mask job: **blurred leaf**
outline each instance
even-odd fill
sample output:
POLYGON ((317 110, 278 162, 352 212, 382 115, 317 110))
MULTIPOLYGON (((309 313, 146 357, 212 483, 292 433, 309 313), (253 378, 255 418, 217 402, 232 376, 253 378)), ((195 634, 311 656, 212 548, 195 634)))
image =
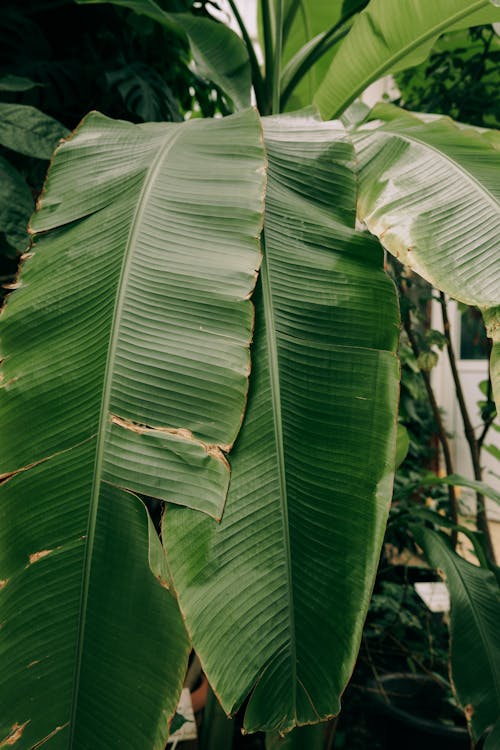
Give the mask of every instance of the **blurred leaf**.
POLYGON ((68 135, 68 130, 55 119, 41 112, 32 106, 19 104, 0 103, 0 144, 19 153, 41 159, 50 159, 55 147, 60 139, 68 135))
POLYGON ((116 86, 129 112, 140 117, 144 121, 175 121, 179 122, 183 120, 172 92, 164 80, 154 69, 140 62, 135 62, 117 70, 106 73, 106 80, 112 87, 116 86))
POLYGON ((408 432, 402 424, 398 424, 397 428, 396 443, 396 468, 398 468, 402 462, 403 462, 407 455, 410 443, 408 432))
POLYGON ((325 724, 307 726, 302 726, 298 727, 283 737, 276 733, 266 733, 265 746, 266 750, 303 750, 307 747, 307 750, 322 750, 324 745, 325 724))
POLYGON ((11 74, 7 74, 0 77, 0 91, 18 92, 27 91, 42 85, 27 78, 11 74))
POLYGON ((23 250, 28 242, 27 225, 34 206, 34 200, 29 188, 21 174, 4 158, 0 156, 0 232, 4 233, 9 244, 17 250, 23 250))
POLYGON ((167 27, 171 31, 184 32, 189 40, 193 57, 200 74, 221 88, 234 102, 239 109, 249 106, 251 83, 249 60, 245 45, 238 35, 222 23, 188 13, 167 13, 153 0, 76 0, 81 4, 90 4, 110 1, 115 5, 123 6, 148 17, 167 27))
POLYGON ((487 451, 488 453, 498 460, 500 460, 500 449, 496 446, 493 444, 489 444, 487 445, 483 445, 483 450, 487 451))

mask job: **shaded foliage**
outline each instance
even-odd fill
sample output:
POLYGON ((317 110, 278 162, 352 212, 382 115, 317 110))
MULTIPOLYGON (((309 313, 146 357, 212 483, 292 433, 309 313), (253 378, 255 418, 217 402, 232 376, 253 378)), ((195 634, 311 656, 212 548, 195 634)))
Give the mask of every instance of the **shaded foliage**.
POLYGON ((415 111, 446 114, 457 120, 484 127, 500 128, 500 101, 498 94, 500 83, 500 38, 495 32, 492 26, 479 26, 466 30, 445 34, 437 43, 428 60, 416 67, 403 71, 395 77, 401 93, 401 104, 408 109, 415 111))

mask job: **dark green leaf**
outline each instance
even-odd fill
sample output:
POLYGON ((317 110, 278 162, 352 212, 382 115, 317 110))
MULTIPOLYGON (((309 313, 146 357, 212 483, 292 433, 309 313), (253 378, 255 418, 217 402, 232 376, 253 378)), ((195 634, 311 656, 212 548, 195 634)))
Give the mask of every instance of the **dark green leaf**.
POLYGON ((185 33, 189 40, 193 57, 200 74, 220 87, 234 102, 238 109, 248 107, 250 103, 251 78, 248 54, 242 40, 230 29, 223 24, 187 13, 167 13, 153 0, 76 0, 82 4, 108 2, 128 8, 137 13, 145 15, 164 25, 170 30, 185 33))
POLYGON ((233 712, 251 691, 245 718, 246 730, 288 731, 297 724, 318 722, 339 711, 341 694, 352 672, 374 579, 391 494, 395 447, 398 364, 394 352, 400 331, 394 286, 383 272, 381 247, 367 235, 354 232, 356 190, 352 146, 338 126, 305 117, 281 117, 264 120, 269 173, 265 226, 265 253, 256 305, 256 327, 252 356, 252 378, 246 417, 231 460, 232 476, 226 509, 220 526, 187 509, 169 507, 165 515, 164 537, 171 573, 194 645, 210 681, 227 712, 233 712))
POLYGON ((60 139, 68 135, 67 129, 54 119, 31 106, 18 104, 0 103, 0 144, 16 152, 41 159, 50 159, 53 151, 60 139))
POLYGON ((476 741, 489 726, 495 722, 500 714, 500 642, 498 638, 498 624, 500 620, 500 589, 493 573, 465 561, 452 550, 448 539, 441 534, 423 527, 412 526, 412 530, 418 543, 423 549, 430 564, 443 572, 450 593, 451 603, 451 665, 454 690, 471 724, 473 735, 476 741))
POLYGON ((22 251, 28 243, 29 239, 27 228, 28 222, 34 206, 34 201, 30 190, 21 174, 4 158, 0 156, 0 232, 4 233, 7 240, 13 248, 22 251))

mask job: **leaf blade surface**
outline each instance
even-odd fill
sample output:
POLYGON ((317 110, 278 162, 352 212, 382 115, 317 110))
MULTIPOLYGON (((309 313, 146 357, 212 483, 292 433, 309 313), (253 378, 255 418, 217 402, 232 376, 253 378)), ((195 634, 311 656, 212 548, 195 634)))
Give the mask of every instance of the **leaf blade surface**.
POLYGON ((217 527, 185 509, 169 507, 164 518, 164 539, 173 580, 188 628, 209 679, 226 710, 234 711, 250 691, 245 728, 288 731, 296 724, 314 723, 339 710, 339 697, 352 670, 371 588, 388 507, 394 460, 398 365, 394 353, 398 330, 398 316, 393 287, 382 271, 380 249, 369 237, 353 232, 355 187, 352 171, 353 149, 336 127, 307 118, 279 117, 264 121, 269 165, 264 260, 256 301, 256 329, 252 355, 253 367, 247 414, 232 457, 232 478, 224 517, 217 527))

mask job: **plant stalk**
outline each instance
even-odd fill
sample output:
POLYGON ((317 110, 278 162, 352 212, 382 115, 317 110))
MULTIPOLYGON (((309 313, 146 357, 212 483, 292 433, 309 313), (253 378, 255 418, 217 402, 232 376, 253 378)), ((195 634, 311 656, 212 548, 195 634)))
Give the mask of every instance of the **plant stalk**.
POLYGON ((270 0, 263 0, 261 1, 264 46, 265 86, 265 102, 263 102, 261 113, 264 115, 270 114, 271 108, 273 85, 274 65, 273 61, 274 57, 272 33, 272 27, 270 11, 270 0))
POLYGON ((265 94, 264 81, 251 39, 240 13, 234 0, 228 0, 229 4, 240 29, 243 39, 247 48, 252 74, 252 81, 255 93, 257 108, 262 112, 265 105, 265 94))
MULTIPOLYGON (((456 362, 456 358, 450 332, 450 327, 445 294, 441 291, 439 299, 442 315, 443 326, 450 367, 463 424, 465 437, 468 444, 473 467, 474 477, 477 481, 482 481, 482 471, 480 461, 480 449, 468 411, 465 400, 456 362)), ((495 563, 495 555, 486 513, 484 496, 476 492, 476 523, 478 530, 483 533, 487 557, 495 563)))
POLYGON ((273 86, 272 109, 272 114, 278 114, 280 111, 280 89, 281 67, 282 48, 283 36, 283 0, 276 0, 275 35, 274 55, 273 66, 273 86))
MULTIPOLYGON (((442 450, 447 475, 454 474, 454 469, 451 454, 450 446, 437 401, 433 390, 429 373, 422 370, 421 373, 427 393, 436 425, 438 437, 442 450)), ((418 359, 420 352, 418 344, 411 326, 409 314, 403 316, 403 324, 415 358, 418 359)), ((448 485, 448 493, 451 519, 454 524, 458 524, 458 504, 454 485, 448 485)), ((457 531, 452 529, 451 542, 454 550, 457 543, 457 531)))

